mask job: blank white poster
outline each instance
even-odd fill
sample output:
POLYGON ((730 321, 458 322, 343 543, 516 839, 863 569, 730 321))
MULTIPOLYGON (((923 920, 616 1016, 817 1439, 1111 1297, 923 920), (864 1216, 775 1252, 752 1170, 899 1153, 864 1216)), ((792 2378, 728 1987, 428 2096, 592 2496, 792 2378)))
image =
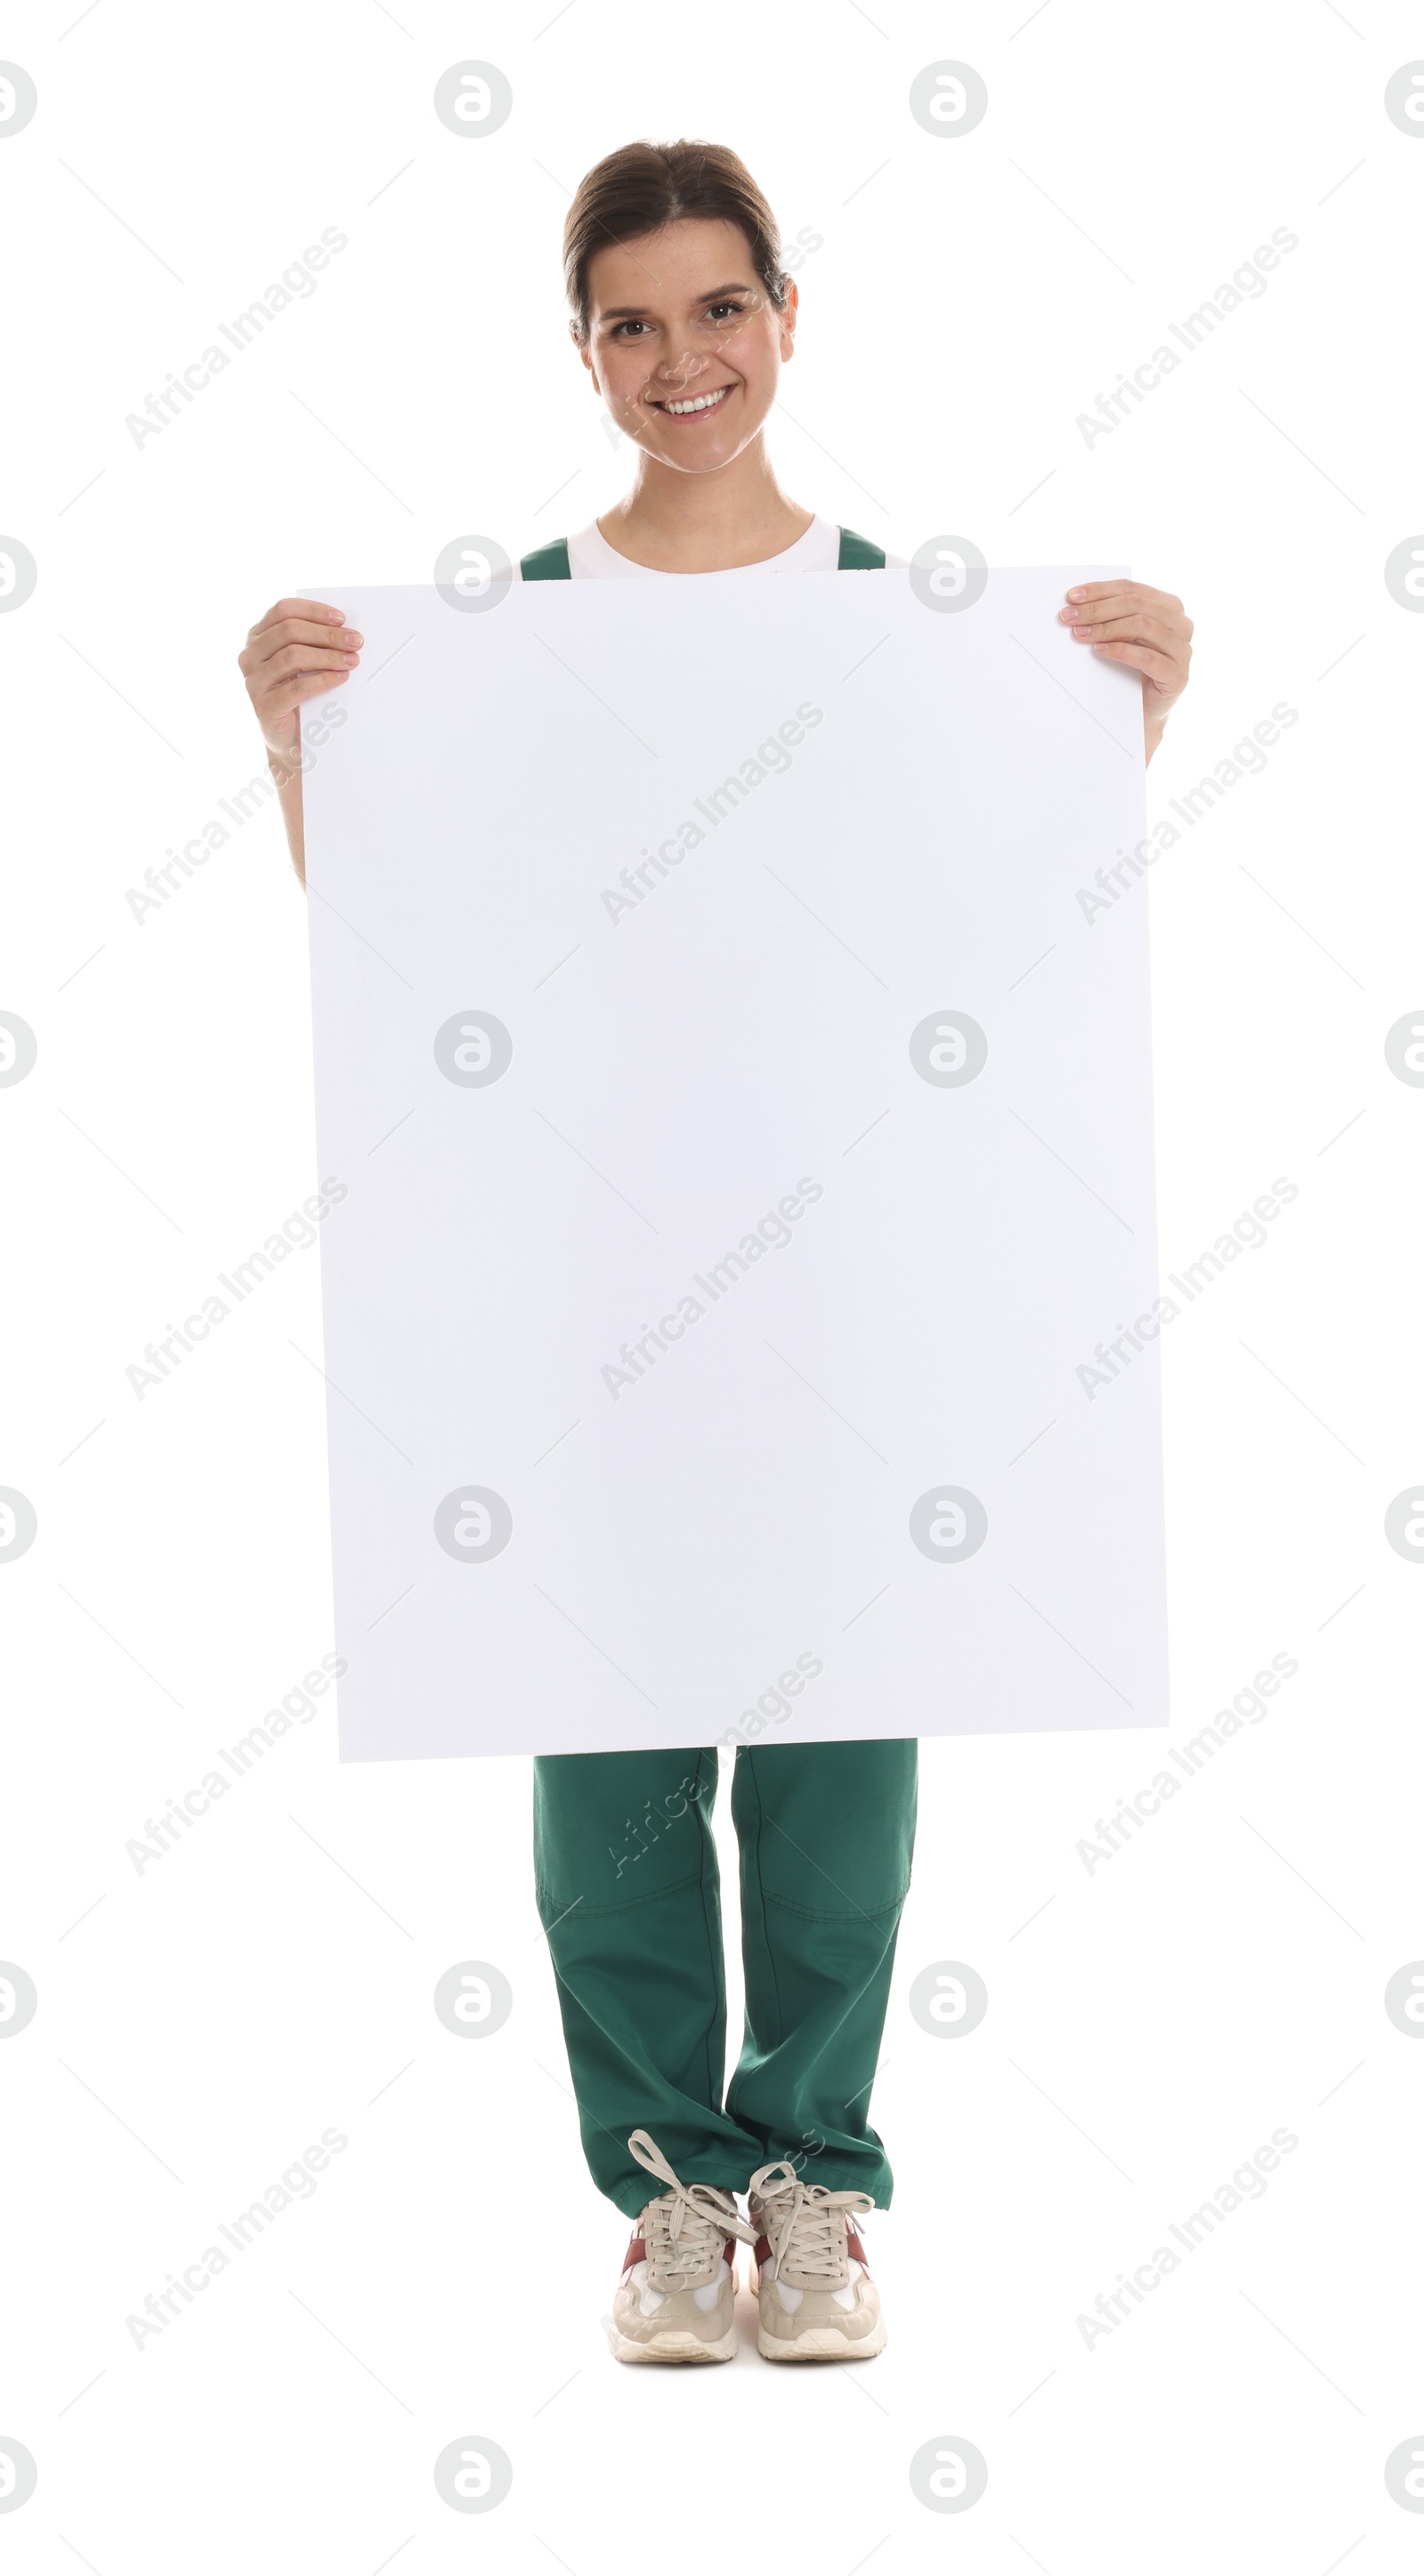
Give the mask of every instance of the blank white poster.
POLYGON ((946 603, 909 572, 502 584, 473 605, 436 589, 325 589, 367 638, 361 673, 310 726, 306 807, 320 1168, 346 1191, 321 1229, 341 1750, 346 1760, 1165 1724, 1167 1709, 1147 904, 1093 901, 1101 871, 1122 889, 1148 866, 1138 679, 1093 657, 1056 620, 1073 568, 1002 571, 946 603))

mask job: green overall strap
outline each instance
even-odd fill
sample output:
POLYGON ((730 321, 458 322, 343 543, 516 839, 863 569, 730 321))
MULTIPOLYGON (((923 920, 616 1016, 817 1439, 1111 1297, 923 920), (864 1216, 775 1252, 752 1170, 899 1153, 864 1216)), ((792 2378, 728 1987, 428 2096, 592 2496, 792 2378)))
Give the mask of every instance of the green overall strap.
POLYGON ((841 527, 837 570, 885 569, 886 559, 884 550, 865 539, 849 528, 841 527))
MULTIPOLYGON (((527 581, 571 578, 567 538, 558 538, 524 556, 520 565, 522 578, 527 581)), ((886 560, 884 550, 843 526, 839 531, 838 570, 884 569, 886 560)))
POLYGON ((567 539, 560 537, 521 557, 520 570, 524 581, 559 579, 569 580, 571 576, 567 539))

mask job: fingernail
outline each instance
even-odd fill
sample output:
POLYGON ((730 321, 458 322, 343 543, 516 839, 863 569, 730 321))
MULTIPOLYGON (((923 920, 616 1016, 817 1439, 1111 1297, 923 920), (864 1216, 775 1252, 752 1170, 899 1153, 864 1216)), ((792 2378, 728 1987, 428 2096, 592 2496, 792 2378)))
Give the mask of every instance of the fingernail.
POLYGON ((1067 593, 1068 600, 1081 601, 1086 595, 1086 586, 1072 587, 1067 593))
POLYGON ((1091 628, 1085 624, 1076 624, 1073 630, 1075 637, 1084 638, 1091 634, 1091 628))
POLYGON ((349 652, 345 655, 345 659, 348 666, 355 666, 359 661, 359 654, 355 652, 349 652))
POLYGON ((364 642, 364 636, 358 630, 347 630, 341 641, 350 646, 361 646, 364 642))
POLYGON ((324 612, 329 620, 338 624, 344 622, 344 612, 334 607, 328 607, 324 612))

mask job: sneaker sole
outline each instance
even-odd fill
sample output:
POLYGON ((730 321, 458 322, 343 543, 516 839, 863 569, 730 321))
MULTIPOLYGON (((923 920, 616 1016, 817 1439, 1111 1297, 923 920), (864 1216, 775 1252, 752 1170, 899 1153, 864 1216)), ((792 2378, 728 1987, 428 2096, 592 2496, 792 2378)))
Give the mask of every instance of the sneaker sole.
POLYGON ((871 2335, 853 2340, 834 2328, 810 2328, 794 2342, 775 2339, 759 2326, 757 2342, 760 2356, 775 2361, 862 2359, 873 2357, 883 2350, 887 2340, 887 2328, 882 2318, 871 2335))
POLYGON ((734 2323, 723 2337, 713 2342, 706 2342, 685 2331, 667 2331, 645 2342, 630 2340, 614 2329, 609 2330, 609 2348, 615 2359, 627 2363, 652 2363, 691 2364, 728 2361, 734 2358, 739 2348, 739 2335, 734 2323))

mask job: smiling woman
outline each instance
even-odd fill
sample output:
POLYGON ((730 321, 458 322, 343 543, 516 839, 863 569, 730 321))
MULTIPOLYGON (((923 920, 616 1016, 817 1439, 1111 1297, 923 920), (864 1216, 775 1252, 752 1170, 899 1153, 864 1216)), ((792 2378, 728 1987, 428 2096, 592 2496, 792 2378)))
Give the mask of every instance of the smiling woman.
MULTIPOLYGON (((736 2244, 752 2244, 759 2352, 771 2361, 869 2359, 887 2332, 855 2217, 891 2200, 892 2169, 868 2114, 915 1834, 917 1745, 909 1738, 757 1741, 749 1723, 736 1730, 731 1805, 740 1852, 746 2008, 740 2059, 725 2086, 726 2000, 717 1851, 710 1820, 717 1787, 716 1746, 544 1755, 534 1758, 536 1896, 552 1960, 586 2156, 595 2182, 634 2224, 607 2328, 620 2362, 707 2363, 735 2356, 736 2244), (689 1833, 642 1844, 640 1817, 663 1810, 671 1781, 691 1792, 689 1833)), ((722 145, 630 142, 585 174, 566 217, 563 251, 571 336, 592 391, 634 450, 627 495, 584 529, 542 544, 519 561, 523 581, 715 575, 753 583, 772 574, 884 571, 904 560, 792 500, 778 483, 765 438, 784 367, 794 358, 799 299, 770 204, 738 156, 722 145)), ((301 708, 345 686, 365 640, 332 604, 288 598, 252 629, 240 661, 262 727, 298 873, 303 870, 301 708)), ((1080 644, 1141 672, 1147 756, 1186 677, 1190 626, 1173 596, 1120 580, 1076 587, 1058 614, 1080 644)), ((781 770, 821 712, 807 699, 654 850, 646 847, 603 898, 614 928, 766 778, 781 770)), ((757 1229, 603 1371, 616 1403, 761 1253, 757 1229)))
POLYGON ((764 563, 804 537, 816 516, 780 491, 761 438, 776 398, 781 368, 793 358, 799 292, 783 265, 779 232, 771 206, 738 156, 725 147, 682 141, 664 145, 632 143, 598 163, 581 182, 564 225, 564 268, 571 332, 597 396, 640 452, 633 489, 599 524, 612 549, 646 570, 692 572, 764 563), (700 479, 701 491, 669 491, 661 468, 700 479))

